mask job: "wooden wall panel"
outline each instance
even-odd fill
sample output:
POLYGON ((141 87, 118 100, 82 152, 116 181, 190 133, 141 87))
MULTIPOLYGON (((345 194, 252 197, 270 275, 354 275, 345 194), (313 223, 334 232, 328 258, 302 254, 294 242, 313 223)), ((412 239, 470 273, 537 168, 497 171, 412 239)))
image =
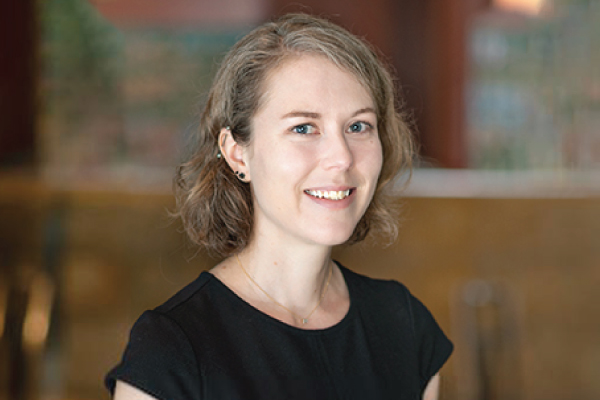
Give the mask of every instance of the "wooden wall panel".
MULTIPOLYGON (((518 395, 500 397, 527 400, 597 399, 600 395, 596 372, 600 369, 599 335, 600 331, 600 303, 596 288, 600 285, 600 199, 486 199, 410 198, 403 201, 403 223, 398 240, 386 249, 373 243, 335 250, 335 257, 354 270, 376 277, 400 280, 428 306, 456 345, 456 352, 445 370, 445 400, 467 400, 477 398, 474 388, 482 370, 472 366, 473 326, 463 319, 470 310, 465 301, 482 282, 504 296, 492 312, 505 313, 496 320, 483 320, 487 334, 498 335, 497 349, 483 348, 500 362, 488 384, 487 391, 513 389, 518 395)), ((64 209, 65 244, 59 267, 62 291, 61 347, 60 354, 66 394, 73 398, 108 398, 99 383, 100 376, 119 358, 132 323, 146 309, 156 306, 216 262, 188 247, 178 224, 170 224, 165 211, 174 204, 171 196, 96 192, 61 192, 45 191, 34 185, 14 185, 4 180, 0 186, 0 199, 5 210, 16 204, 47 210, 58 198, 64 209)), ((13 228, 8 219, 0 221, 0 232, 7 235, 13 228)), ((486 318, 495 316, 480 308, 486 318)), ((41 251, 39 245, 32 245, 32 251, 41 251)))

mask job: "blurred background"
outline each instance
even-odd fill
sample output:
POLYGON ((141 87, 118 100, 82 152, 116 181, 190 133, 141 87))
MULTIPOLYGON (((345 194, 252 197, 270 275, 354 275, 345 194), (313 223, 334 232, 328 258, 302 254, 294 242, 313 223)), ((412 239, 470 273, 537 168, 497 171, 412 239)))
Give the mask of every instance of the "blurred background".
POLYGON ((217 261, 189 246, 178 223, 167 216, 172 207, 171 178, 195 124, 206 91, 223 53, 248 30, 275 15, 298 10, 325 15, 374 44, 395 69, 406 106, 413 113, 421 154, 410 187, 397 198, 404 211, 399 241, 384 249, 373 244, 336 250, 337 259, 361 273, 402 281, 430 308, 457 348, 443 372, 443 399, 477 400, 600 399, 600 176, 600 0, 236 0, 23 0, 1 3, 0 120, 0 400, 59 399, 95 400, 109 398, 101 383, 104 375, 119 359, 132 324, 142 311, 156 306, 217 261))

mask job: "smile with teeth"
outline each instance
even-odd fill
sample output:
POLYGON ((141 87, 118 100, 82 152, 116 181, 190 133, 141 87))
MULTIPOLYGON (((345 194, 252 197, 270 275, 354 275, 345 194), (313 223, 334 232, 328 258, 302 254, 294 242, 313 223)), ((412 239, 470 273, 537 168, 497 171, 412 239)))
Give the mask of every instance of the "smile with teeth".
POLYGON ((317 198, 323 199, 323 198, 331 200, 341 200, 349 196, 353 189, 349 189, 344 191, 333 191, 311 190, 305 190, 305 193, 317 198))

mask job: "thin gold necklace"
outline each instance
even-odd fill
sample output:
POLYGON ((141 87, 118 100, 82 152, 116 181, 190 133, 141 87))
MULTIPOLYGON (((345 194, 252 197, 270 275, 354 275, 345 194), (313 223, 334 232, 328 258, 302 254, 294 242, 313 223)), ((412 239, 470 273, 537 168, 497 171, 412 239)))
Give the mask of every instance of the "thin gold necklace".
POLYGON ((308 320, 320 305, 325 296, 329 285, 332 274, 333 269, 333 265, 331 264, 326 284, 322 292, 319 300, 317 304, 309 314, 305 317, 300 316, 276 300, 270 295, 251 277, 243 266, 237 254, 235 256, 239 265, 243 271, 250 281, 274 303, 287 311, 293 316, 301 321, 303 325, 308 323, 308 320))

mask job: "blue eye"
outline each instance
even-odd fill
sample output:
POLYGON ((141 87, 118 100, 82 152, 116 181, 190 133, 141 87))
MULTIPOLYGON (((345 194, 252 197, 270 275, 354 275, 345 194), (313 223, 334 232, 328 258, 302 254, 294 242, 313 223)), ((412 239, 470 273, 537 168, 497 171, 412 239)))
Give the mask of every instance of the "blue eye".
POLYGON ((303 125, 298 125, 292 128, 292 131, 299 134, 305 135, 315 133, 316 130, 315 127, 309 124, 301 124, 303 125))
POLYGON ((372 125, 368 123, 364 122, 360 121, 362 122, 356 122, 350 125, 348 129, 348 132, 353 133, 360 133, 370 129, 372 129, 372 125))

